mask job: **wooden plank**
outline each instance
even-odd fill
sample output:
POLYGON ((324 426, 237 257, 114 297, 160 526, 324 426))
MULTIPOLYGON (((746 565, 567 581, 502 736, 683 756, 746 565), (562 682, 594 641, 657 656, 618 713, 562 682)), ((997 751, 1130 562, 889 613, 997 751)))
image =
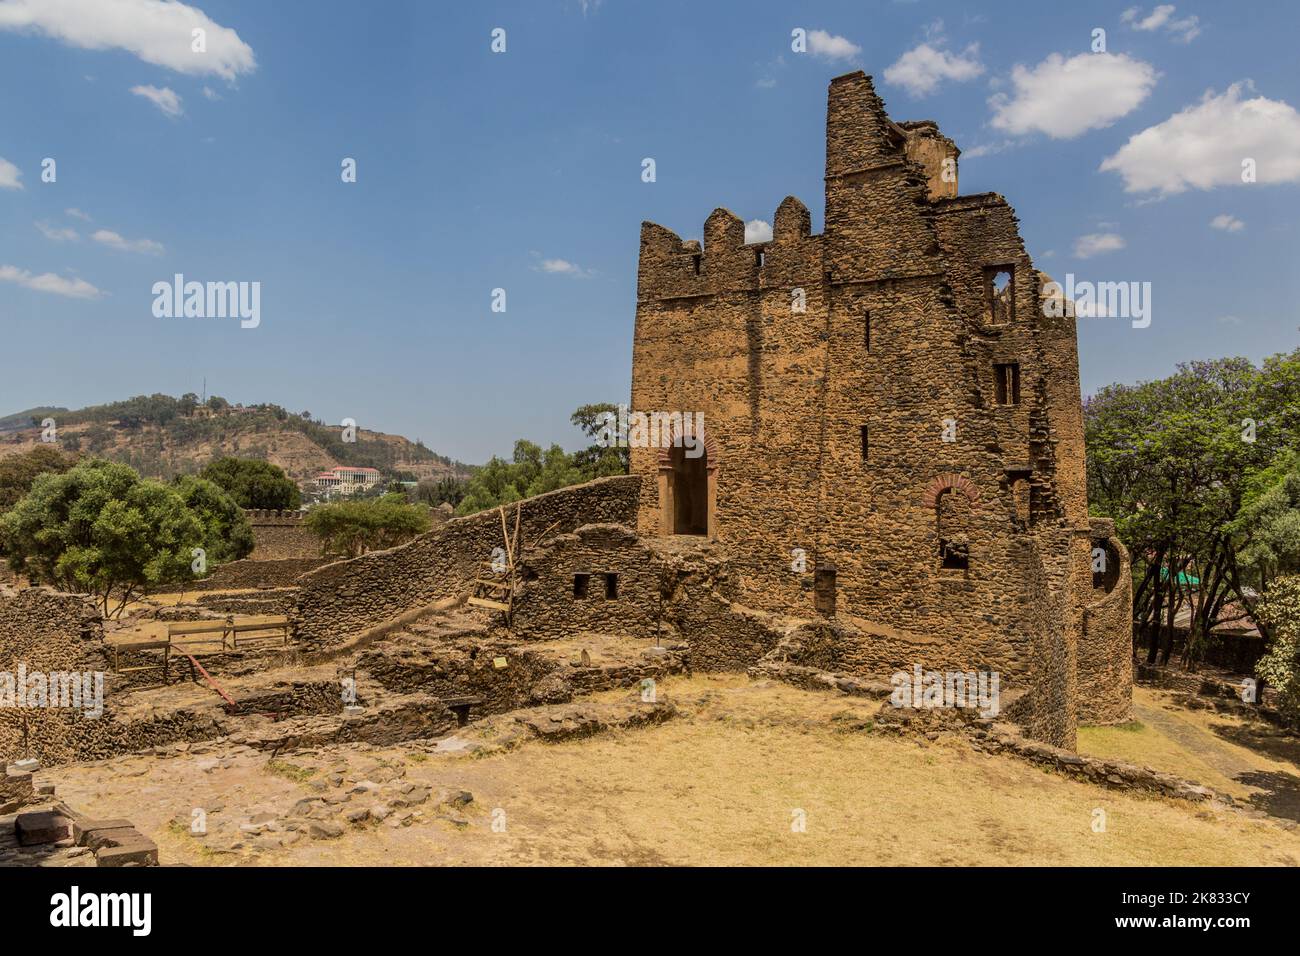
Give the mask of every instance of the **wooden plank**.
POLYGON ((220 633, 226 626, 225 621, 199 621, 195 622, 168 623, 167 632, 169 637, 174 634, 188 635, 189 634, 220 633))
POLYGON ((479 606, 504 611, 509 611, 509 605, 500 602, 482 598, 474 597, 469 597, 468 603, 475 606, 479 606))
POLYGON ((505 582, 482 579, 478 579, 475 583, 480 586, 492 588, 500 590, 510 590, 510 585, 505 582))

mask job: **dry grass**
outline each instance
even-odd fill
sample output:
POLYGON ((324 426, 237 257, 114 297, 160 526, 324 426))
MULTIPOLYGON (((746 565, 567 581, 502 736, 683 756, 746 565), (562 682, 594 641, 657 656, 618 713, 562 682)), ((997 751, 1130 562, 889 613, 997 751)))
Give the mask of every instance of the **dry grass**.
MULTIPOLYGON (((659 693, 682 704, 685 715, 664 725, 553 745, 534 742, 508 753, 478 759, 437 757, 406 763, 406 779, 474 793, 464 830, 425 808, 424 819, 407 828, 367 827, 330 841, 306 841, 282 851, 212 858, 196 840, 166 832, 165 820, 202 802, 197 790, 227 795, 227 812, 284 794, 285 782, 257 764, 196 774, 193 760, 156 761, 144 782, 101 775, 94 782, 97 815, 125 816, 153 831, 168 859, 196 863, 447 865, 463 864, 974 865, 1300 865, 1300 834, 1229 811, 1120 793, 1046 772, 1017 758, 979 754, 957 739, 926 743, 880 735, 868 726, 874 704, 735 677, 663 680, 659 693), (141 809, 140 791, 167 795, 168 804, 141 809), (1105 832, 1092 830, 1097 809, 1105 811, 1105 832), (493 813, 506 821, 505 832, 492 831, 493 813), (800 810, 806 832, 791 831, 800 810)), ((287 757, 298 766, 380 758, 399 764, 411 751, 398 747, 364 753, 322 752, 313 758, 287 757)), ((92 784, 72 768, 60 773, 60 793, 92 784)))

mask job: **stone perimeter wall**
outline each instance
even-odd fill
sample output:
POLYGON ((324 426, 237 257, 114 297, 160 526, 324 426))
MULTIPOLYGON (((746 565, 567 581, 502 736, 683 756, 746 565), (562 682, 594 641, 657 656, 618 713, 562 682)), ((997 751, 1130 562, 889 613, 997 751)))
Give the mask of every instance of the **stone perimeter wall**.
MULTIPOLYGON (((491 571, 481 565, 492 559, 492 550, 504 545, 499 513, 496 509, 450 520, 441 526, 401 546, 326 565, 299 578, 299 594, 296 616, 298 642, 313 650, 341 643, 359 632, 392 619, 409 610, 469 592, 478 576, 490 576, 491 571)), ((513 534, 516 506, 521 506, 521 548, 537 543, 542 534, 566 534, 587 523, 635 523, 640 481, 634 476, 614 476, 532 497, 506 509, 508 530, 513 534)))

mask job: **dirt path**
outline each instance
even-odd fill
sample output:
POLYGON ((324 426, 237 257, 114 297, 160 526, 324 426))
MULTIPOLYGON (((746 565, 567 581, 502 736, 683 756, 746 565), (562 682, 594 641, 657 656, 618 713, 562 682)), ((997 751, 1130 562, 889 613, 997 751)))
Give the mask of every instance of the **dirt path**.
POLYGON ((1179 705, 1171 692, 1139 687, 1134 692, 1134 717, 1140 726, 1080 729, 1080 750, 1098 756, 1117 758, 1157 767, 1225 792, 1260 812, 1278 819, 1300 822, 1300 740, 1259 721, 1247 720, 1209 710, 1190 710, 1179 705))

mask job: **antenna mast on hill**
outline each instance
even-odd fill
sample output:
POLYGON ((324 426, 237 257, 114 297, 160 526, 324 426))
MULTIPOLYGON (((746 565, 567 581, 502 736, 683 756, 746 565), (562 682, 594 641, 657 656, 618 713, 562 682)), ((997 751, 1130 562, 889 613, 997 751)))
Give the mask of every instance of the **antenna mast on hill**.
POLYGON ((202 394, 202 404, 206 405, 206 376, 203 379, 202 394))

